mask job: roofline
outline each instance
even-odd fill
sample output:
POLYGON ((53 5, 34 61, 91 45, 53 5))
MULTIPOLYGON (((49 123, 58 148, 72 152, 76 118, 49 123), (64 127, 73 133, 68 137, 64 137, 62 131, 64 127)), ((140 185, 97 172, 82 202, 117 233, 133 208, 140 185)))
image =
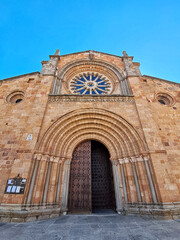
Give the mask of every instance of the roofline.
MULTIPOLYGON (((61 55, 59 56, 62 57, 63 57, 71 55, 83 53, 87 53, 91 51, 96 53, 100 53, 105 54, 111 56, 118 57, 119 58, 123 58, 123 56, 120 56, 116 55, 103 52, 92 50, 87 50, 85 51, 84 51, 72 53, 61 55)), ((129 58, 133 58, 133 56, 128 56, 129 58)))
POLYGON ((175 84, 180 85, 180 83, 174 82, 172 81, 159 78, 147 75, 142 75, 142 77, 147 77, 153 79, 155 79, 169 83, 171 83, 175 84))
POLYGON ((15 78, 24 77, 29 75, 40 74, 40 72, 36 71, 38 72, 34 72, 20 75, 8 78, 2 79, 0 79, 0 81, 6 81, 13 80, 15 78))
MULTIPOLYGON (((24 77, 29 75, 40 74, 40 72, 38 71, 30 73, 29 73, 16 76, 8 78, 2 79, 0 79, 0 81, 7 81, 15 79, 20 77, 24 77)), ((163 79, 152 76, 146 75, 142 75, 142 77, 146 77, 148 78, 155 79, 166 82, 175 84, 180 85, 180 83, 175 82, 168 80, 163 79)), ((60 56, 65 56, 74 54, 78 54, 84 52, 89 52, 89 50, 87 51, 85 51, 74 53, 63 55, 60 56)), ((118 57, 120 56, 105 53, 105 54, 118 57)), ((104 52, 93 51, 98 53, 102 53, 104 52)), ((121 56, 120 58, 122 58, 121 56)))

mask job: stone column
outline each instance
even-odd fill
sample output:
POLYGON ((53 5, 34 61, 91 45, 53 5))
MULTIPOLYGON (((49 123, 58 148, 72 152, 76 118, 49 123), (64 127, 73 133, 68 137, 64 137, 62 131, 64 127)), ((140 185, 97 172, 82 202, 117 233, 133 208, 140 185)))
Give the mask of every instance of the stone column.
POLYGON ((155 203, 159 202, 157 200, 157 198, 154 186, 152 179, 151 174, 148 163, 148 158, 146 157, 144 157, 144 162, 147 174, 150 187, 153 201, 155 203))
POLYGON ((128 79, 123 80, 125 81, 126 91, 127 95, 132 95, 131 91, 129 86, 128 79))
POLYGON ((63 79, 58 79, 56 86, 56 94, 60 94, 61 90, 62 84, 63 79))
POLYGON ((139 202, 143 201, 141 199, 141 193, 138 180, 136 170, 134 163, 136 160, 136 158, 135 157, 131 157, 131 163, 133 171, 134 178, 136 187, 137 195, 138 199, 138 203, 139 202))
POLYGON ((41 155, 39 154, 40 155, 35 155, 34 158, 35 162, 32 176, 30 185, 29 190, 29 191, 27 199, 26 204, 30 204, 31 202, 32 195, 33 191, 36 178, 38 168, 39 164, 39 160, 41 159, 41 155))
POLYGON ((118 160, 111 160, 112 164, 113 175, 114 181, 115 190, 116 206, 116 210, 119 215, 123 210, 122 194, 121 191, 121 183, 120 176, 118 171, 118 167, 119 163, 118 160))
POLYGON ((124 172, 123 163, 124 165, 124 159, 120 159, 119 161, 120 165, 122 180, 123 187, 125 202, 124 207, 126 210, 128 202, 127 192, 125 179, 124 172))
POLYGON ((124 82, 124 80, 121 80, 120 83, 121 95, 125 95, 124 82))
POLYGON ((45 186, 43 196, 43 201, 41 202, 46 203, 47 199, 48 188, 49 184, 50 176, 51 172, 52 162, 48 162, 48 168, 46 178, 45 186))
POLYGON ((61 213, 62 211, 63 215, 66 215, 68 210, 67 206, 68 202, 68 198, 69 184, 70 167, 71 159, 66 159, 64 163, 63 176, 62 194, 61 199, 61 213))
POLYGON ((61 183, 62 169, 62 160, 60 160, 59 163, 59 168, 58 181, 57 185, 56 198, 56 204, 59 204, 60 191, 61 183))
POLYGON ((57 81, 57 77, 55 77, 54 80, 51 92, 51 94, 56 94, 56 89, 57 81))

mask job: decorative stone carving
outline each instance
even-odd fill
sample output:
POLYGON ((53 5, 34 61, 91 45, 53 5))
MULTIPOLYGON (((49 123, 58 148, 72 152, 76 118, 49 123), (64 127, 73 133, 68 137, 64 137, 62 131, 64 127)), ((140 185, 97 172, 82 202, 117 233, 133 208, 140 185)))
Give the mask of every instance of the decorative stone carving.
POLYGON ((50 103, 67 102, 127 102, 132 103, 134 102, 134 98, 130 96, 125 96, 113 95, 99 96, 93 95, 95 96, 89 95, 54 95, 50 95, 48 101, 50 103))
POLYGON ((41 75, 51 75, 55 76, 57 68, 57 64, 59 59, 59 50, 56 50, 55 55, 51 55, 50 58, 51 59, 47 62, 42 62, 42 66, 41 75))
POLYGON ((61 50, 57 49, 54 55, 55 55, 59 56, 60 52, 60 51, 61 50))
POLYGON ((71 62, 67 64, 63 67, 61 69, 58 73, 58 75, 57 75, 59 79, 63 79, 67 72, 71 69, 75 67, 85 66, 87 65, 96 66, 100 66, 106 68, 106 69, 111 71, 116 75, 119 80, 122 80, 126 78, 124 71, 122 69, 118 68, 113 64, 102 60, 93 59, 92 61, 90 60, 82 59, 84 60, 76 60, 71 62))
POLYGON ((140 64, 136 62, 133 62, 133 57, 129 57, 127 53, 126 52, 126 51, 121 52, 123 53, 123 60, 124 66, 127 76, 141 76, 141 74, 139 68, 140 64))
POLYGON ((117 167, 119 165, 119 161, 117 160, 111 160, 112 165, 116 165, 117 167))
POLYGON ((112 91, 112 84, 110 80, 105 76, 96 72, 83 72, 77 75, 70 81, 69 88, 72 94, 76 94, 82 95, 86 94, 95 95, 110 94, 112 91))
POLYGON ((40 161, 42 157, 42 154, 40 154, 36 153, 38 154, 34 154, 34 159, 40 161))
POLYGON ((136 157, 131 157, 130 160, 131 164, 133 162, 135 162, 137 161, 136 157))
POLYGON ((49 155, 42 155, 41 161, 49 161, 50 157, 49 155))
POLYGON ((89 59, 92 60, 94 56, 93 50, 90 50, 89 53, 89 59))
POLYGON ((128 53, 127 55, 126 51, 124 51, 122 52, 123 56, 124 57, 128 57, 128 53))
MULTIPOLYGON (((51 93, 57 95, 61 93, 61 87, 62 81, 66 80, 66 83, 64 84, 65 88, 67 88, 68 90, 69 82, 76 74, 75 70, 79 69, 77 73, 79 75, 80 71, 81 68, 81 72, 86 72, 91 71, 98 72, 101 74, 106 75, 106 73, 109 79, 114 81, 113 87, 117 82, 119 82, 123 81, 126 77, 125 71, 124 71, 113 64, 102 60, 95 59, 94 57, 94 53, 90 52, 89 59, 77 60, 71 62, 65 65, 61 68, 57 74, 57 79, 55 79, 53 85, 51 93)), ((127 91, 122 90, 122 95, 131 95, 129 88, 127 90, 127 91)), ((124 89, 127 88, 126 84, 124 84, 124 89)))

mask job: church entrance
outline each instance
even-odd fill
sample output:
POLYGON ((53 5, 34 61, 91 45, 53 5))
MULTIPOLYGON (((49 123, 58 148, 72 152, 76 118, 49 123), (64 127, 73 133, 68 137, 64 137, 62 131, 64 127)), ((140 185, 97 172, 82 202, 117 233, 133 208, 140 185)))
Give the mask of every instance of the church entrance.
POLYGON ((111 209, 115 210, 115 201, 113 179, 111 163, 109 159, 109 153, 107 149, 104 145, 99 142, 93 140, 89 140, 79 144, 75 149, 73 153, 70 171, 69 193, 68 204, 68 211, 74 213, 89 213, 97 209, 111 209))

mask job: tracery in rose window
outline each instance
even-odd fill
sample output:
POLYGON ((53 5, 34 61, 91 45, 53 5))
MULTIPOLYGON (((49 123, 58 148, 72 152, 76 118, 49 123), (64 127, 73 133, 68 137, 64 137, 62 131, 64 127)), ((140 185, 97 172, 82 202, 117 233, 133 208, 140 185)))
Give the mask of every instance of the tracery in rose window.
POLYGON ((93 95, 110 94, 112 87, 110 80, 105 76, 101 74, 93 72, 88 72, 86 73, 82 73, 74 77, 70 82, 70 91, 74 94, 89 94, 93 95))

